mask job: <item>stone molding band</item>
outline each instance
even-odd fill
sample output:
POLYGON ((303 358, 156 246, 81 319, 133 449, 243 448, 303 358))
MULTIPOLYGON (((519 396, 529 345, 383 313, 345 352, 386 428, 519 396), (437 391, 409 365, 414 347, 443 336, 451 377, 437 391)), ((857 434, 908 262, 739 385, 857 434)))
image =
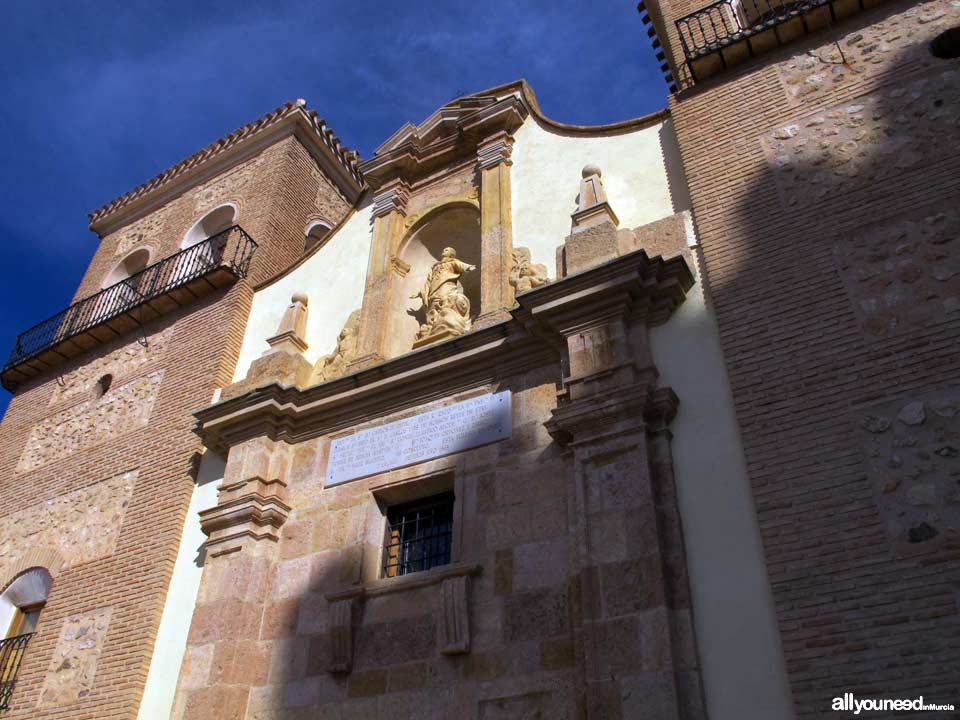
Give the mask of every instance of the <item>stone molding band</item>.
POLYGON ((491 383, 505 373, 520 372, 560 360, 566 346, 562 330, 582 324, 588 326, 597 313, 610 314, 612 302, 625 319, 642 320, 649 326, 665 322, 693 284, 693 277, 683 257, 664 258, 649 258, 642 249, 519 295, 508 320, 304 390, 272 384, 198 411, 195 431, 207 446, 221 453, 244 440, 262 436, 296 443, 350 427, 365 418, 400 411, 491 383))

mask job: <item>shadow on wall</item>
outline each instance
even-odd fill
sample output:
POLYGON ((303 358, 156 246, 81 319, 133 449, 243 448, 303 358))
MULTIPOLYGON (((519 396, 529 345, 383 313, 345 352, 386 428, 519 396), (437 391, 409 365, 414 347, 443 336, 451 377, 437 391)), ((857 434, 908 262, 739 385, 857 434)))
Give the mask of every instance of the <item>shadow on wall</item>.
MULTIPOLYGON (((802 717, 830 711, 830 699, 845 692, 947 701, 960 695, 955 673, 960 652, 944 631, 958 625, 956 593, 960 572, 942 561, 958 547, 960 454, 960 212, 960 59, 936 59, 928 47, 937 33, 960 25, 960 6, 936 0, 911 7, 900 2, 844 22, 837 31, 812 36, 805 47, 793 46, 762 74, 753 69, 763 102, 743 102, 744 82, 725 77, 729 85, 704 84, 718 110, 702 127, 684 128, 682 143, 715 139, 710 162, 697 170, 718 177, 717 163, 728 163, 731 177, 755 177, 743 190, 731 181, 725 207, 712 198, 700 202, 698 224, 760 522, 797 711, 802 717), (878 627, 896 624, 896 633, 879 632, 878 627)), ((696 92, 682 102, 697 103, 696 92)))

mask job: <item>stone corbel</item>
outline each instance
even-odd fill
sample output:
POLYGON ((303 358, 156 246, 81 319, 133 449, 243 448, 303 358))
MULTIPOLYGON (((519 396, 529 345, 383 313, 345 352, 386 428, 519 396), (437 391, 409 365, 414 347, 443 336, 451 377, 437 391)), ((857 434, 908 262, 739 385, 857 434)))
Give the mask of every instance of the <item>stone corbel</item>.
POLYGON ((400 180, 389 184, 378 191, 375 195, 373 201, 373 218, 383 217, 395 212, 405 217, 410 193, 408 185, 400 180))
POLYGON ((328 671, 332 673, 348 673, 352 670, 354 639, 354 619, 358 612, 359 596, 349 596, 331 601, 329 609, 330 637, 330 654, 328 666, 328 671))
POLYGON ((456 562, 424 571, 393 578, 384 578, 325 595, 329 604, 331 635, 328 669, 332 673, 346 673, 351 671, 355 628, 367 598, 384 596, 437 585, 441 596, 437 616, 437 650, 442 655, 454 655, 468 653, 470 649, 469 608, 469 577, 481 573, 482 567, 479 563, 456 562))
POLYGON ((480 171, 496 167, 503 163, 507 165, 513 165, 511 160, 514 138, 505 131, 499 131, 479 144, 477 150, 477 161, 480 171))
POLYGON ((469 612, 468 607, 468 590, 469 576, 463 575, 445 579, 441 585, 441 601, 438 616, 438 648, 440 653, 444 655, 455 655, 469 652, 470 646, 469 612))

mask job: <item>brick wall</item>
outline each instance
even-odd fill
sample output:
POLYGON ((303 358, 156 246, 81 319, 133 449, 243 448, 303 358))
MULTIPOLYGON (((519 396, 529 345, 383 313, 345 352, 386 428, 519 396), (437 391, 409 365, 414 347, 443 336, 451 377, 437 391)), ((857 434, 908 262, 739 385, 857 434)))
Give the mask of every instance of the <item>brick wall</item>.
POLYGON ((75 301, 97 292, 106 276, 129 251, 147 245, 154 250, 151 262, 155 262, 178 251, 185 235, 194 223, 215 207, 230 201, 238 207, 237 221, 262 249, 255 255, 249 278, 254 285, 283 270, 303 253, 304 229, 311 218, 321 217, 335 225, 349 210, 349 204, 320 170, 304 146, 292 135, 276 143, 257 155, 240 163, 207 182, 188 189, 165 205, 104 237, 75 295, 75 301))
MULTIPOLYGON (((290 137, 104 238, 78 290, 77 300, 98 291, 103 278, 128 251, 147 244, 154 249, 153 262, 177 251, 186 232, 207 211, 227 201, 239 206, 238 220, 259 245, 249 278, 145 326, 146 348, 133 332, 69 361, 57 371, 24 384, 11 401, 0 432, 0 504, 10 522, 0 525, 0 570, 19 568, 26 551, 49 546, 65 558, 20 671, 9 718, 131 719, 136 715, 190 497, 201 444, 193 433, 193 410, 209 403, 216 388, 230 384, 253 294, 251 284, 273 275, 302 254, 304 228, 311 217, 322 216, 336 223, 349 208, 297 140, 290 137), (114 377, 109 391, 98 399, 95 384, 107 372, 114 377)), ((13 578, 0 576, 2 586, 13 578)))
MULTIPOLYGON (((960 438, 957 425, 960 322, 956 210, 960 189, 960 149, 956 142, 960 64, 931 57, 926 45, 938 32, 960 23, 957 3, 936 0, 924 3, 889 3, 715 78, 670 100, 743 437, 796 707, 804 718, 830 713, 830 699, 846 690, 868 696, 923 696, 929 701, 959 698, 960 628, 956 589, 960 576, 960 545, 955 514, 960 438)), ((675 1, 675 16, 697 9, 675 1)))

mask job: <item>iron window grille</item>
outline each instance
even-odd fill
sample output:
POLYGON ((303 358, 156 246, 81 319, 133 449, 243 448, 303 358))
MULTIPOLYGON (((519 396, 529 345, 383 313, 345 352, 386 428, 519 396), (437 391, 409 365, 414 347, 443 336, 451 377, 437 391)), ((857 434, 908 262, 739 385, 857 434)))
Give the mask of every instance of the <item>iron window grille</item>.
POLYGON ((0 640, 0 711, 8 709, 10 698, 13 693, 18 672, 28 643, 34 633, 29 633, 5 639, 0 640))
POLYGON ((384 550, 383 577, 394 577, 427 570, 433 567, 449 564, 451 559, 453 528, 453 512, 454 496, 451 492, 389 508, 387 512, 387 542, 384 550))

